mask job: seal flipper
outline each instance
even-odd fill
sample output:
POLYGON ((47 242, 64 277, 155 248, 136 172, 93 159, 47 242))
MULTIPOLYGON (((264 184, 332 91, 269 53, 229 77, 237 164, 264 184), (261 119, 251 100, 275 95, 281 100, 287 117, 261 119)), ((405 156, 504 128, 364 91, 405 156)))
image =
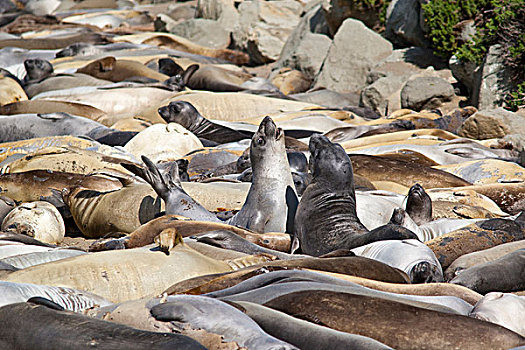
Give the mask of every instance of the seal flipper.
POLYGON ((226 263, 234 270, 236 270, 271 261, 276 260, 276 256, 264 253, 262 253, 255 255, 251 255, 240 257, 235 259, 227 260, 226 263))
POLYGON ((351 249, 355 248, 371 243, 378 241, 385 240, 396 240, 413 239, 420 240, 415 233, 405 227, 393 224, 386 224, 370 231, 359 235, 352 236, 346 241, 346 245, 343 249, 351 249))
POLYGON ((51 300, 44 297, 32 297, 27 300, 27 302, 45 306, 52 309, 60 311, 64 311, 66 309, 60 305, 56 303, 51 300))
POLYGON ((143 179, 152 186, 155 191, 161 198, 167 201, 168 194, 170 189, 168 185, 158 169, 155 165, 150 159, 145 156, 141 157, 147 168, 137 166, 133 164, 127 163, 121 163, 122 167, 143 179))
POLYGON ((174 228, 165 228, 160 234, 154 238, 155 243, 159 244, 159 248, 167 255, 169 255, 172 248, 180 244, 183 245, 184 243, 181 234, 174 228))

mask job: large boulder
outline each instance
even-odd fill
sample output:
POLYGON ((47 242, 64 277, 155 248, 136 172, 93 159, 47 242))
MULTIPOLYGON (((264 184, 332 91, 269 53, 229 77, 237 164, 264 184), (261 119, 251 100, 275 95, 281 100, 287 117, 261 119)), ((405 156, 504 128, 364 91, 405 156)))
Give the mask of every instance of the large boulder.
POLYGON ((386 15, 386 20, 385 37, 398 46, 409 46, 428 47, 429 43, 425 36, 423 29, 423 19, 420 3, 418 0, 393 0, 388 7, 386 15))
POLYGON ((299 19, 302 12, 302 6, 297 2, 289 0, 278 0, 274 1, 256 0, 243 2, 239 5, 238 10, 240 15, 239 20, 234 29, 232 34, 235 47, 249 54, 253 64, 265 64, 277 60, 287 39, 299 22, 299 19))
POLYGON ((333 40, 314 85, 316 87, 323 87, 340 92, 353 92, 358 91, 366 86, 367 76, 371 68, 389 56, 392 52, 392 44, 378 34, 366 27, 362 22, 352 19, 346 19, 337 32, 333 40))
POLYGON ((475 80, 477 73, 480 68, 476 63, 468 61, 463 61, 459 59, 454 55, 449 59, 449 66, 451 70, 453 75, 459 82, 465 86, 469 95, 471 95, 474 90, 475 80))
POLYGON ((430 76, 422 76, 408 81, 401 91, 401 107, 419 111, 423 109, 430 109, 439 107, 443 103, 451 100, 454 95, 454 88, 449 82, 442 78, 430 76))
POLYGON ((389 115, 394 111, 400 109, 400 90, 404 85, 408 77, 401 75, 402 76, 393 75, 391 76, 385 76, 380 78, 370 85, 363 89, 361 93, 359 105, 364 107, 368 107, 383 116, 389 115))
POLYGON ((378 26, 379 22, 379 10, 372 6, 366 6, 364 1, 348 0, 322 0, 322 9, 332 37, 337 31, 344 20, 348 18, 353 18, 361 21, 368 27, 372 29, 378 26))
POLYGON ((316 6, 304 14, 296 28, 293 31, 284 45, 279 58, 275 65, 277 69, 287 67, 300 71, 308 78, 313 80, 318 73, 325 58, 332 41, 326 34, 328 30, 326 23, 321 11, 320 6, 316 6))
POLYGON ((503 105, 503 101, 506 94, 513 90, 514 86, 512 82, 512 73, 504 62, 502 49, 500 45, 495 45, 490 47, 481 65, 474 76, 473 89, 471 97, 471 103, 479 109, 488 109, 497 107, 503 105))
POLYGON ((502 108, 496 108, 498 109, 480 110, 465 121, 459 131, 459 135, 465 137, 482 140, 483 139, 501 138, 512 134, 525 135, 525 116, 508 111, 502 108))
POLYGON ((401 108, 401 90, 408 80, 421 76, 437 76, 448 79, 450 75, 449 71, 442 68, 446 68, 446 61, 434 55, 431 49, 412 47, 411 48, 399 49, 393 51, 391 55, 382 62, 372 68, 367 78, 367 82, 371 84, 362 90, 360 100, 360 106, 368 107, 380 114, 384 116, 389 115, 394 111, 401 108))
POLYGON ((198 0, 195 15, 196 18, 202 18, 206 19, 217 20, 225 29, 229 31, 233 31, 238 22, 239 18, 239 14, 235 6, 235 0, 198 0))
POLYGON ((171 26, 169 30, 170 33, 186 38, 195 43, 207 47, 219 49, 224 49, 228 47, 230 43, 230 32, 224 29, 220 23, 213 20, 198 18, 193 18, 171 26))

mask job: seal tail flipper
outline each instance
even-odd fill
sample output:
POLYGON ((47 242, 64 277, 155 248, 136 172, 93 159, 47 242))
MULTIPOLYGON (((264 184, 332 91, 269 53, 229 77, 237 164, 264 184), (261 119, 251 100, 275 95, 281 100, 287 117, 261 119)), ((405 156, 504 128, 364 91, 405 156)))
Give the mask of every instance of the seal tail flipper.
MULTIPOLYGON (((137 176, 143 179, 150 184, 157 194, 166 201, 170 188, 161 174, 159 170, 156 166, 150 159, 145 156, 141 157, 147 168, 138 166, 133 164, 127 163, 121 163, 122 168, 123 167, 137 176)), ((170 185, 175 185, 171 183, 170 185)))
POLYGON ((186 69, 182 75, 183 81, 185 86, 187 85, 192 75, 198 70, 200 66, 197 64, 192 64, 186 69))

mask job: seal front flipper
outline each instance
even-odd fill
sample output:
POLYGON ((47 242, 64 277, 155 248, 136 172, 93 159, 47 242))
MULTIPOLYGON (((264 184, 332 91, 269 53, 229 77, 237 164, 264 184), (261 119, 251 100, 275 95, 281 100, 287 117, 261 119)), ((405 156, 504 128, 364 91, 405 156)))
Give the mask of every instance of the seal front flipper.
POLYGON ((62 306, 56 303, 49 299, 42 297, 32 297, 27 300, 27 302, 45 306, 55 310, 62 311, 66 310, 62 307, 62 306))
POLYGON ((168 255, 170 254, 170 250, 177 245, 184 244, 181 234, 174 228, 167 228, 162 231, 159 235, 154 238, 154 242, 158 244, 161 251, 168 255))

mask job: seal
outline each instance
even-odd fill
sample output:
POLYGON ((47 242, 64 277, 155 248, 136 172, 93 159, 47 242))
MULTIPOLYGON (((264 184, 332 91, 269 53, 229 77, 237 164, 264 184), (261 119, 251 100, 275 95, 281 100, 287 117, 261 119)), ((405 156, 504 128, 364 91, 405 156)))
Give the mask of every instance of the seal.
POLYGON ((180 234, 167 229, 160 237, 160 246, 152 245, 136 249, 108 251, 82 255, 46 264, 38 265, 14 272, 8 275, 4 280, 12 282, 40 284, 54 286, 62 286, 79 289, 94 293, 114 302, 141 298, 155 293, 159 294, 175 282, 200 275, 215 273, 228 272, 249 265, 265 262, 271 259, 265 256, 255 257, 248 256, 226 262, 213 259, 201 254, 185 245, 180 234))
POLYGON ((278 260, 265 263, 257 266, 211 278, 198 278, 192 282, 184 282, 182 287, 174 285, 165 291, 169 294, 178 293, 200 294, 214 291, 230 287, 257 274, 264 273, 271 271, 287 269, 307 269, 314 270, 321 273, 335 273, 341 276, 356 276, 368 279, 379 281, 401 284, 410 283, 409 277, 402 271, 375 260, 356 256, 343 256, 341 257, 335 257, 317 258, 311 257, 288 260, 278 260))
MULTIPOLYGON (((282 252, 290 250, 290 235, 283 233, 268 233, 260 234, 238 227, 219 222, 197 221, 184 219, 183 217, 172 215, 165 215, 149 221, 139 227, 127 236, 114 240, 99 242, 91 246, 90 250, 95 251, 110 250, 116 247, 128 249, 146 246, 154 242, 154 238, 163 230, 169 228, 173 228, 184 237, 189 237, 206 232, 214 231, 227 232, 235 235, 238 237, 258 246, 282 252)), ((264 251, 259 251, 256 253, 264 253, 264 251)))
POLYGON ((156 305, 151 308, 151 313, 155 319, 166 322, 175 321, 189 324, 193 328, 200 328, 210 332, 223 335, 225 341, 234 341, 241 346, 249 349, 276 348, 284 350, 297 350, 299 349, 266 333, 255 322, 242 312, 234 307, 219 300, 203 296, 177 295, 168 297, 165 303, 161 303, 156 305))
MULTIPOLYGON (((253 137, 250 147, 250 158, 252 162, 253 180, 245 202, 239 212, 227 222, 231 225, 244 227, 257 232, 292 232, 293 228, 295 213, 298 201, 286 154, 283 131, 275 125, 271 118, 265 117, 253 137)), ((209 212, 186 193, 175 179, 164 179, 156 167, 148 158, 143 156, 142 160, 146 163, 147 168, 141 168, 134 165, 121 164, 125 168, 146 180, 166 203, 166 214, 182 215, 196 220, 218 222, 217 217, 209 212)))
POLYGON ((349 333, 360 334, 377 340, 393 348, 424 348, 429 349, 460 348, 464 349, 481 347, 495 349, 507 349, 525 344, 525 338, 503 327, 460 315, 442 313, 396 302, 372 297, 327 291, 303 291, 283 295, 268 302, 263 305, 285 313, 291 316, 349 333), (398 322, 401 316, 404 322, 398 322), (396 327, 391 326, 396 323, 396 327))
POLYGON ((6 263, 18 269, 23 269, 28 267, 45 263, 59 260, 75 256, 87 254, 84 251, 75 249, 56 248, 46 251, 39 251, 31 253, 22 254, 0 259, 0 263, 6 263))
MULTIPOLYGON (((30 100, 26 101, 20 101, 7 104, 0 107, 0 114, 3 115, 30 114, 38 114, 36 113, 44 114, 60 112, 64 112, 73 115, 81 116, 92 120, 96 121, 100 118, 103 120, 105 113, 97 108, 82 104, 72 102, 52 101, 43 101, 30 100)), ((111 126, 110 124, 105 126, 111 126)))
POLYGON ((84 117, 71 115, 63 112, 45 114, 27 114, 4 116, 0 116, 0 142, 12 142, 27 139, 54 136, 64 136, 68 135, 77 136, 86 136, 93 139, 99 139, 113 132, 119 131, 107 127, 97 122, 84 117))
POLYGON ((70 311, 79 312, 97 305, 101 307, 112 304, 103 298, 88 292, 62 287, 54 287, 31 284, 6 282, 0 280, 0 289, 1 293, 0 302, 0 307, 11 304, 24 302, 33 297, 42 296, 49 299, 63 308, 70 311))
MULTIPOLYGON (((420 296, 396 294, 370 289, 354 283, 346 281, 321 282, 313 280, 302 281, 291 278, 289 281, 283 280, 263 286, 234 294, 229 294, 230 290, 228 289, 219 292, 220 296, 215 296, 224 301, 245 301, 263 304, 280 296, 285 295, 299 291, 318 291, 322 290, 359 295, 364 295, 381 299, 385 299, 426 309, 467 316, 473 306, 458 298, 447 296, 420 296)), ((242 284, 249 284, 251 280, 247 280, 242 284)), ((213 296, 214 293, 211 293, 206 296, 213 296)))
POLYGON ((0 106, 3 106, 7 104, 15 103, 19 101, 24 101, 28 100, 28 96, 22 87, 20 80, 14 76, 8 71, 0 67, 0 106))
POLYGON ((389 265, 400 269, 408 274, 412 283, 443 282, 443 272, 439 263, 432 250, 418 240, 409 239, 411 240, 384 240, 371 243, 351 250, 357 255, 363 256, 383 262, 389 265))
POLYGON ((355 334, 350 334, 338 331, 309 322, 304 321, 294 317, 289 316, 284 313, 254 303, 239 301, 229 303, 242 311, 252 319, 265 331, 280 339, 282 339, 304 350, 312 350, 321 349, 330 343, 330 348, 339 350, 348 349, 391 349, 391 348, 373 339, 355 334))
POLYGON ((92 76, 96 78, 114 82, 119 82, 134 77, 143 77, 152 79, 161 82, 167 80, 169 76, 155 71, 136 61, 116 59, 114 56, 108 56, 89 63, 83 67, 77 69, 77 73, 83 73, 92 76))
POLYGON ((525 296, 520 296, 509 293, 492 292, 485 295, 474 307, 469 316, 482 320, 498 324, 515 332, 525 337, 525 296))
POLYGON ((24 61, 24 65, 26 72, 26 74, 22 82, 26 85, 31 83, 45 78, 50 76, 54 71, 52 64, 48 61, 41 59, 35 58, 33 59, 28 59, 24 61))
POLYGON ((10 230, 20 234, 24 234, 34 238, 42 242, 47 243, 57 244, 61 242, 65 235, 65 225, 62 217, 54 205, 43 201, 35 201, 37 202, 23 203, 11 210, 2 222, 1 229, 4 231, 10 230))
POLYGON ((406 200, 406 204, 405 209, 407 213, 410 217, 417 225, 421 225, 432 221, 432 201, 429 195, 425 191, 423 187, 417 183, 411 187, 407 195, 406 200))
POLYGON ((296 224, 292 246, 292 253, 300 246, 302 253, 317 256, 321 255, 340 249, 352 249, 375 241, 387 239, 417 239, 416 235, 407 229, 398 225, 387 224, 370 231, 363 225, 357 215, 356 208, 356 200, 351 160, 341 146, 330 141, 324 135, 313 135, 310 139, 310 168, 312 175, 312 181, 304 192, 298 207, 295 220, 296 224))
POLYGON ((409 121, 400 120, 389 123, 374 125, 357 125, 335 128, 324 134, 330 141, 338 143, 362 137, 388 133, 398 131, 409 130, 413 130, 415 127, 413 123, 409 121))
POLYGON ((522 240, 524 236, 524 231, 520 225, 515 221, 497 218, 484 221, 472 224, 425 242, 425 244, 433 250, 441 265, 444 270, 448 268, 452 262, 461 256, 470 253, 490 248, 499 244, 522 240))
POLYGON ((184 101, 174 101, 169 103, 169 105, 161 107, 158 110, 159 115, 168 123, 178 123, 200 138, 219 143, 219 144, 237 141, 250 138, 252 134, 240 131, 239 131, 214 123, 203 117, 191 103, 184 101))
POLYGON ((465 190, 472 190, 491 199, 504 211, 510 214, 517 214, 525 210, 525 182, 519 182, 517 183, 495 183, 479 185, 476 185, 464 187, 465 190))
POLYGON ((463 255, 456 259, 445 271, 445 278, 448 282, 465 270, 476 265, 495 260, 507 254, 517 250, 525 248, 525 240, 518 240, 520 241, 511 242, 498 245, 494 247, 479 251, 478 251, 463 255))
MULTIPOLYGON (((6 216, 12 209, 16 207, 16 203, 15 202, 12 198, 5 196, 0 195, 0 222, 2 222, 6 216)), ((2 187, 0 184, 0 188, 2 187)))
POLYGON ((444 171, 402 160, 386 157, 362 154, 349 154, 355 174, 361 175, 372 182, 377 181, 392 181, 407 187, 412 187, 416 182, 425 188, 442 188, 466 186, 470 185, 470 183, 457 176, 444 171))
POLYGON ((525 249, 523 248, 507 254, 495 260, 473 266, 465 270, 451 280, 450 283, 458 284, 469 288, 481 294, 495 291, 502 292, 511 292, 525 290, 525 275, 523 271, 525 264, 525 249))
POLYGON ((455 296, 463 300, 472 305, 476 304, 483 296, 463 286, 446 283, 438 283, 440 282, 423 284, 404 284, 383 282, 355 276, 349 276, 341 274, 318 271, 317 272, 349 281, 361 285, 365 287, 393 293, 415 295, 440 296, 455 296))
POLYGON ((96 344, 97 348, 106 349, 124 348, 129 349, 143 349, 147 347, 158 349, 173 349, 204 350, 205 348, 196 341, 186 336, 176 334, 149 332, 140 330, 108 321, 93 319, 76 313, 54 309, 45 306, 32 303, 18 303, 0 307, 0 321, 5 325, 0 331, 0 347, 7 349, 17 349, 21 350, 55 348, 66 349, 87 349, 96 344), (57 329, 62 330, 57 335, 57 329))

